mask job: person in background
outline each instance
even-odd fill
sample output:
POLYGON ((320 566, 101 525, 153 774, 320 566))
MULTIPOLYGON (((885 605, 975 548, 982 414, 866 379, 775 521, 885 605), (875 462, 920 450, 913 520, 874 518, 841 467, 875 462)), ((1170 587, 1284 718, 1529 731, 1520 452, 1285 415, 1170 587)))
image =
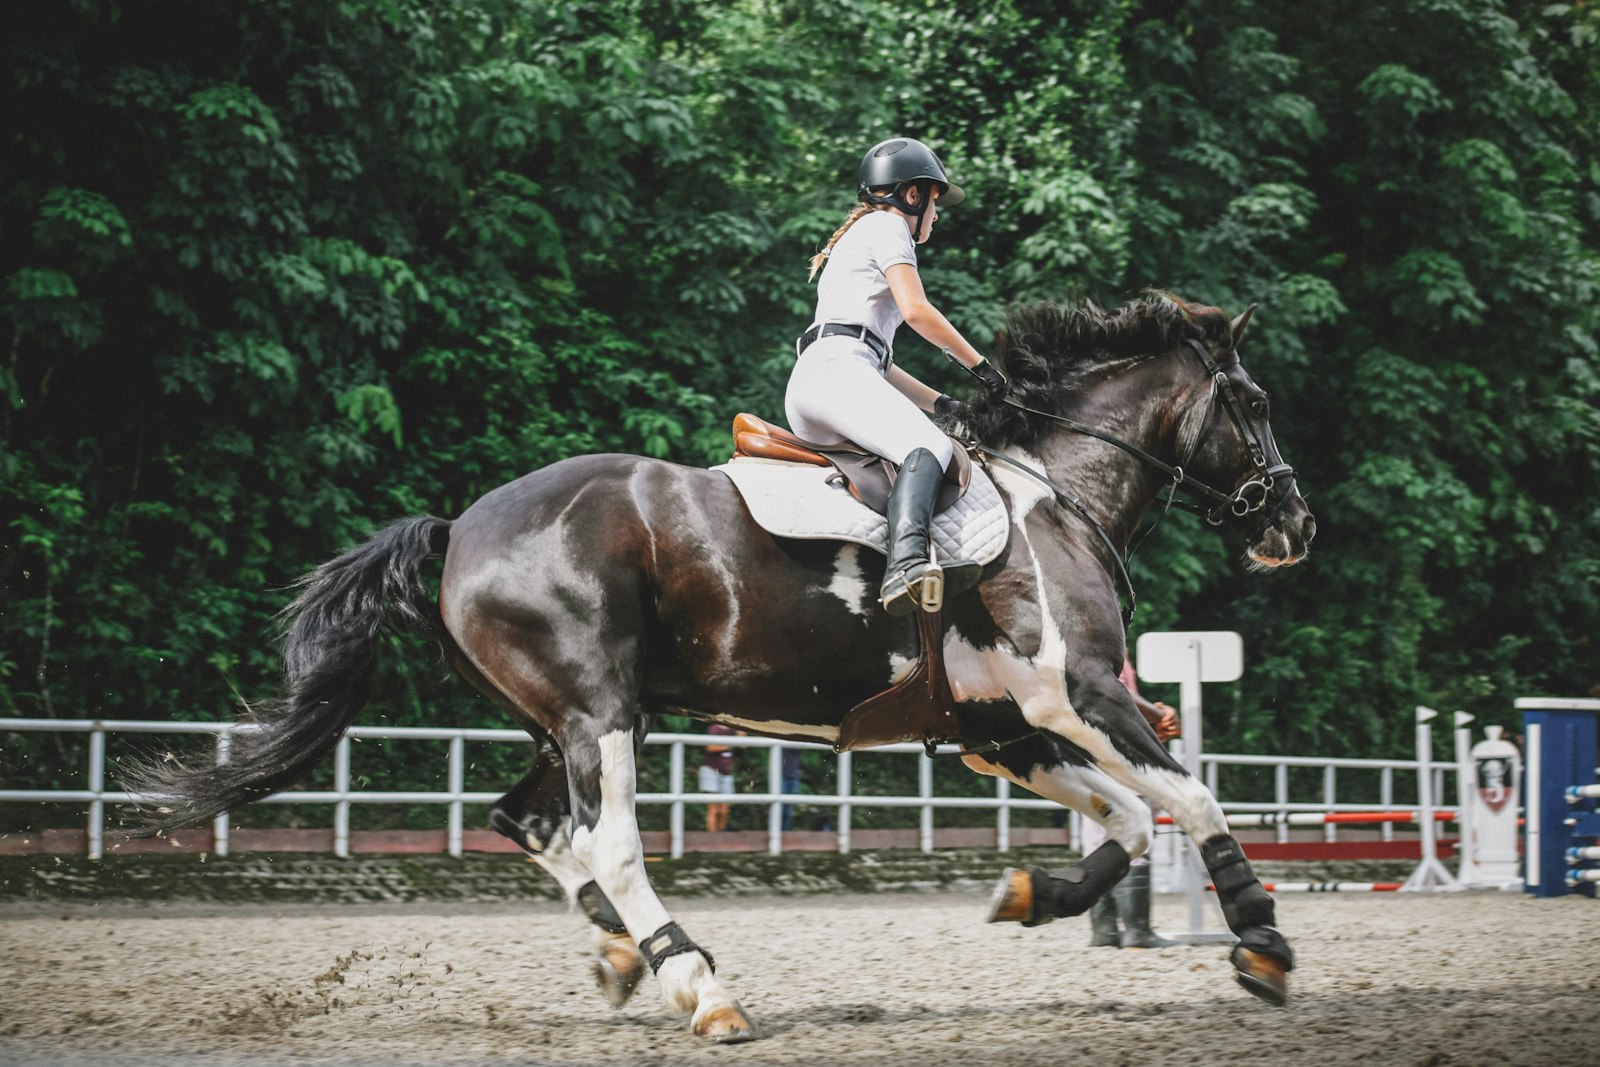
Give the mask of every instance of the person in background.
MULTIPOLYGON (((699 770, 699 791, 703 793, 725 794, 730 795, 736 792, 735 767, 735 751, 731 746, 707 743, 699 770)), ((730 806, 726 803, 708 803, 706 814, 706 830, 713 832, 722 832, 727 828, 730 806)), ((707 732, 713 735, 740 735, 740 731, 719 723, 712 723, 707 732)))
MULTIPOLYGON (((799 794, 801 790, 801 761, 802 749, 784 746, 781 751, 781 790, 783 794, 799 794)), ((796 804, 783 804, 781 814, 781 829, 785 832, 791 831, 796 804)))
MULTIPOLYGON (((1150 948, 1170 947, 1181 943, 1160 937, 1150 926, 1151 870, 1147 853, 1133 862, 1123 880, 1105 893, 1090 910, 1091 947, 1150 948)), ((1159 740, 1166 742, 1181 735, 1181 725, 1177 713, 1165 703, 1148 701, 1139 694, 1136 672, 1126 651, 1120 680, 1133 697, 1140 712, 1155 731, 1159 740)), ((1104 841, 1104 830, 1092 820, 1084 819, 1080 849, 1086 855, 1104 841)))

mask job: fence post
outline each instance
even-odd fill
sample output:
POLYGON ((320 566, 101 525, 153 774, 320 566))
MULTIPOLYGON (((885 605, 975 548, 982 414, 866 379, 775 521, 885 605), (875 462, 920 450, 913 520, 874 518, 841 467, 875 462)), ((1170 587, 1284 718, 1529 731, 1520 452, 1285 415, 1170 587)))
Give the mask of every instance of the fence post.
MULTIPOLYGON (((1384 766, 1380 774, 1380 804, 1384 811, 1393 811, 1394 781, 1394 770, 1392 766, 1384 766)), ((1381 840, 1386 842, 1393 841, 1394 829, 1392 822, 1384 822, 1381 826, 1381 840)))
POLYGON ((450 739, 448 762, 448 787, 452 797, 448 812, 447 846, 449 855, 459 859, 463 851, 463 827, 464 805, 461 796, 464 791, 464 737, 458 733, 450 739))
POLYGON ((1275 766, 1275 801, 1278 806, 1278 814, 1283 817, 1277 827, 1276 837, 1279 843, 1286 843, 1289 838, 1289 828, 1287 823, 1288 791, 1288 764, 1278 762, 1275 766))
MULTIPOLYGON (((768 853, 775 856, 782 854, 782 805, 781 799, 769 805, 768 830, 768 853)), ((781 796, 782 756, 780 745, 768 745, 768 793, 775 796, 781 796)))
MULTIPOLYGON (((849 853, 851 849, 851 806, 847 801, 839 804, 838 817, 838 847, 840 853, 849 853)), ((848 798, 852 795, 851 784, 851 752, 840 752, 837 757, 837 795, 842 798, 848 798)))
POLYGON ((336 746, 334 755, 335 771, 335 790, 340 798, 335 804, 334 851, 336 857, 345 858, 349 857, 350 775, 350 736, 344 735, 336 746))
MULTIPOLYGON (((921 806, 919 842, 921 851, 927 853, 933 851, 934 830, 933 823, 933 808, 931 804, 925 804, 921 806)), ((924 753, 918 755, 919 765, 919 796, 925 800, 932 799, 933 760, 924 753)))
POLYGON ((684 779, 685 748, 683 741, 673 741, 670 747, 669 776, 669 787, 672 798, 669 811, 670 856, 674 859, 682 858, 684 851, 684 821, 685 805, 682 799, 684 779))
POLYGON ((1010 781, 1002 776, 996 776, 996 798, 1000 805, 997 812, 997 849, 1002 852, 1010 850, 1011 842, 1010 811, 1008 802, 1010 797, 1010 781))
MULTIPOLYGON (((1324 767, 1323 798, 1325 811, 1333 812, 1336 799, 1336 769, 1334 765, 1330 764, 1324 767)), ((1334 823, 1327 823, 1324 827, 1325 842, 1337 842, 1338 825, 1334 823)))
MULTIPOLYGON (((213 853, 221 858, 229 855, 231 821, 229 813, 225 811, 214 818, 213 826, 213 853)), ((219 766, 228 763, 231 747, 231 730, 224 729, 216 735, 216 762, 219 766)))
POLYGON ((87 856, 92 860, 103 859, 104 807, 103 792, 104 786, 105 731, 97 728, 91 731, 89 737, 88 789, 95 795, 89 806, 87 841, 87 856))

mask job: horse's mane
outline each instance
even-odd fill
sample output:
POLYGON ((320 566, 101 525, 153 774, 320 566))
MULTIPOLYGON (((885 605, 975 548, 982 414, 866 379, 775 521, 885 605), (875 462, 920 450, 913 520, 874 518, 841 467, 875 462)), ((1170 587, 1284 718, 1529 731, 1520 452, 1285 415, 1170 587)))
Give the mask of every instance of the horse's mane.
MULTIPOLYGON (((1010 307, 990 357, 1010 378, 1009 396, 1029 408, 1056 412, 1061 397, 1075 392, 1084 378, 1108 363, 1152 358, 1175 347, 1185 339, 1216 340, 1227 338, 1230 320, 1222 309, 1186 302, 1168 292, 1153 291, 1109 313, 1090 300, 1074 306, 1045 302, 1010 307)), ((1045 428, 1043 421, 989 397, 972 397, 965 420, 978 439, 990 445, 1028 444, 1045 428)))

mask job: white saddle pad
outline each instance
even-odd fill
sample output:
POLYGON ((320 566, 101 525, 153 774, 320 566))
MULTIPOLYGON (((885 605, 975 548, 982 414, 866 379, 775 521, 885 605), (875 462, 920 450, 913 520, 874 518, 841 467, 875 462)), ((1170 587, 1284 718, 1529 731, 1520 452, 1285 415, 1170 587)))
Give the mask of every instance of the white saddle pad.
MULTIPOLYGON (((887 519, 860 503, 845 487, 828 483, 837 472, 831 467, 740 457, 710 469, 721 471, 734 482, 756 522, 769 533, 786 538, 850 541, 886 554, 887 519)), ((987 472, 975 463, 967 492, 933 519, 931 535, 940 557, 967 558, 986 565, 1003 551, 1009 535, 1009 523, 1002 498, 987 472)))

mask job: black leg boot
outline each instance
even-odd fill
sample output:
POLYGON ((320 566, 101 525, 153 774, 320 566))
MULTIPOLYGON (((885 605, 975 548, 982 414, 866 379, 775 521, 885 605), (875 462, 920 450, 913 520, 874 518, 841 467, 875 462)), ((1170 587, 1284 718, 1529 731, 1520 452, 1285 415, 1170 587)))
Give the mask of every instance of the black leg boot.
POLYGON ((1147 863, 1131 866, 1129 873, 1112 891, 1124 926, 1120 943, 1121 947, 1143 949, 1173 947, 1180 943, 1160 937, 1150 926, 1151 882, 1151 869, 1147 863))
POLYGON ((944 472, 931 451, 919 448, 912 451, 901 466, 889 498, 887 509, 888 529, 887 562, 879 599, 890 615, 907 615, 925 601, 930 610, 937 606, 946 592, 961 592, 975 585, 981 573, 979 565, 969 560, 939 561, 943 572, 939 589, 935 591, 921 589, 930 567, 929 528, 944 472))

